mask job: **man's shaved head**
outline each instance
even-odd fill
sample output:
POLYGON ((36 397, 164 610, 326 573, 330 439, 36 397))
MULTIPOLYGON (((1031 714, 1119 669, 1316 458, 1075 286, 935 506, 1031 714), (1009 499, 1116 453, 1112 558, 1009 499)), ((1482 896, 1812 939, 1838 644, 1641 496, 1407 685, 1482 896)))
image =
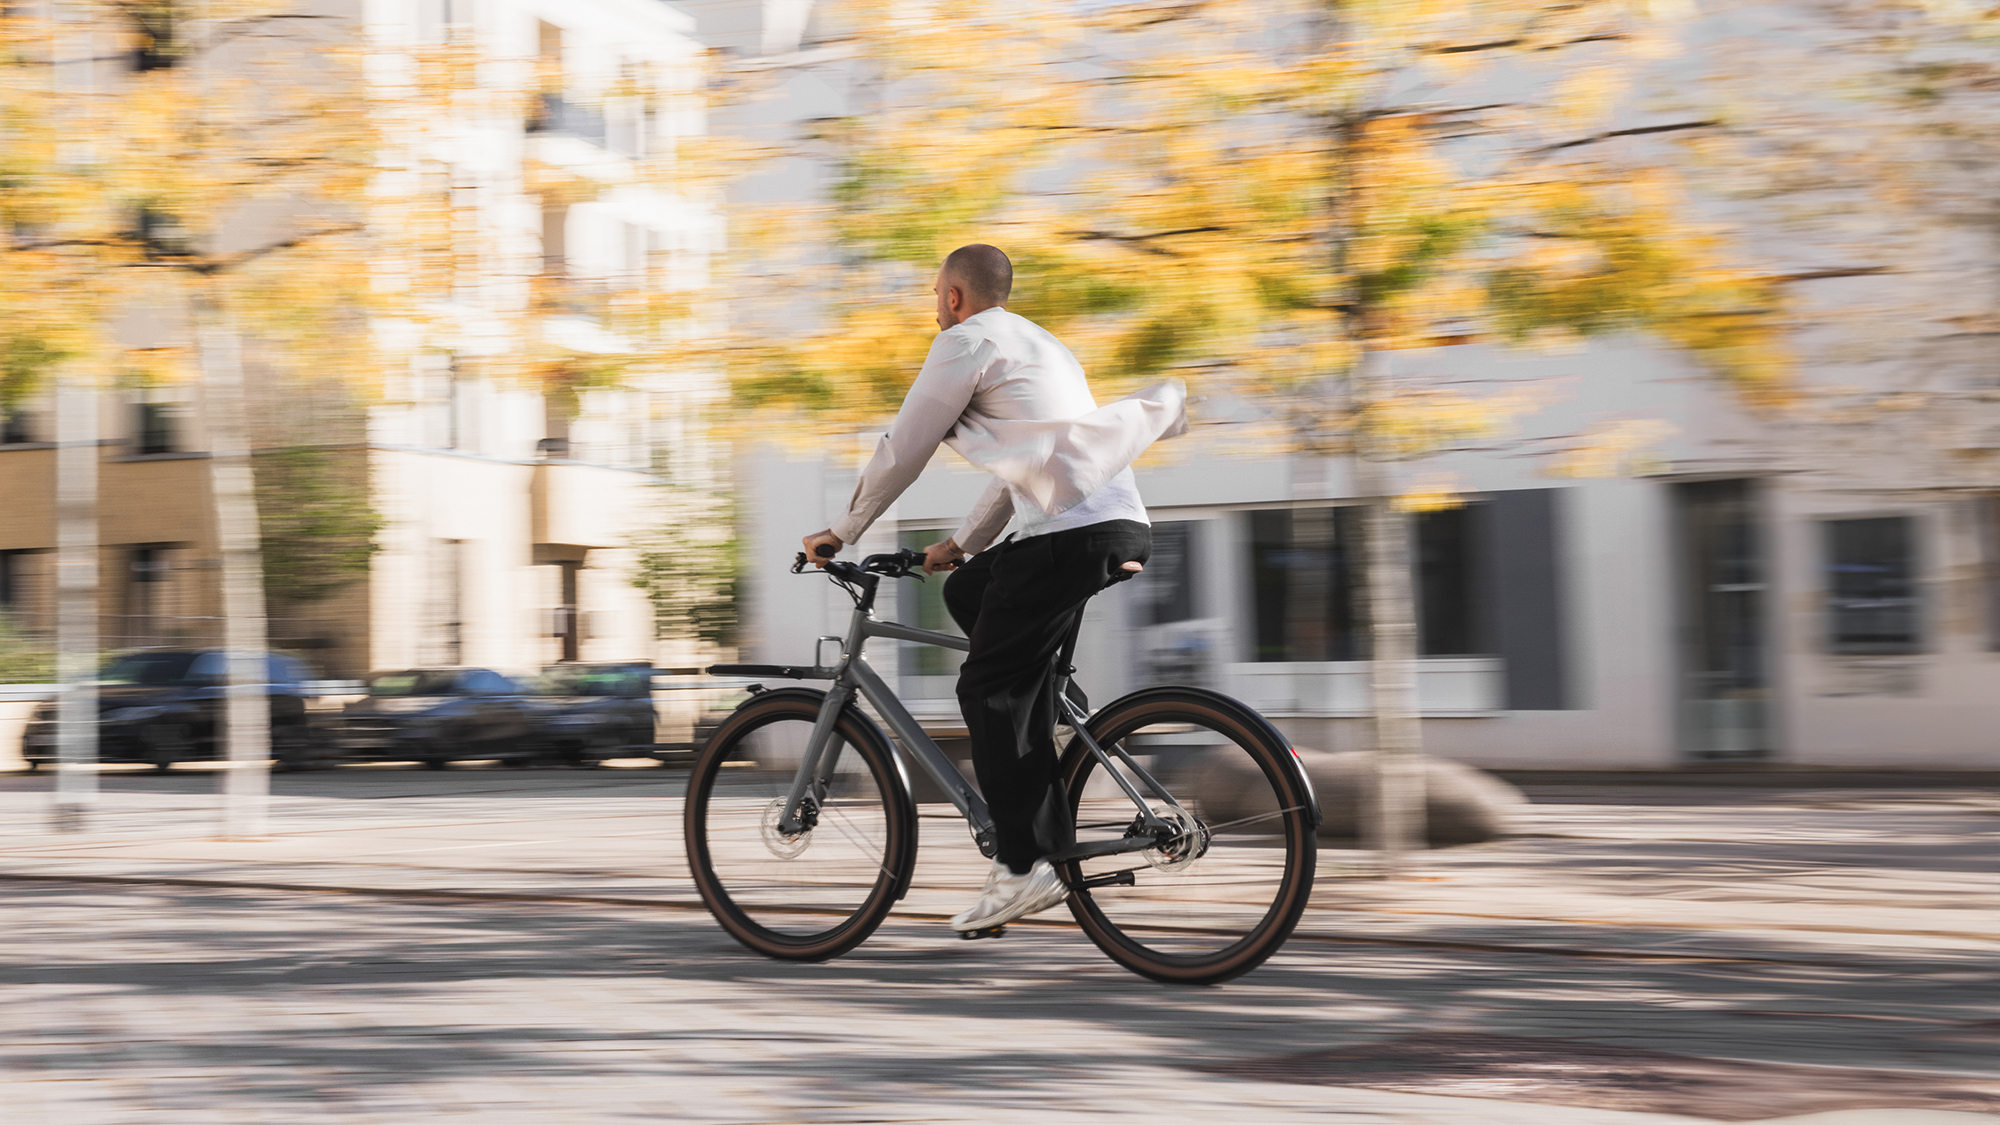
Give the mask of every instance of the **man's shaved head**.
POLYGON ((960 287, 971 300, 983 305, 1004 305, 1010 295, 1013 276, 1011 261, 998 247, 985 244, 969 244, 954 251, 944 260, 943 273, 960 287))

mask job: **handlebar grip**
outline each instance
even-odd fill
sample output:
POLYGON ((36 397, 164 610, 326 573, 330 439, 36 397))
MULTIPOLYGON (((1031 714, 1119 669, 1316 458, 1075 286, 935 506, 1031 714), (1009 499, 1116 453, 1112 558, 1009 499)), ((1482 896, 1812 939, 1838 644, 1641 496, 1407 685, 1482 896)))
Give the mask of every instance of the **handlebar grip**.
POLYGON ((820 558, 832 558, 837 554, 838 548, 831 544, 827 543, 822 543, 814 548, 814 554, 820 558))

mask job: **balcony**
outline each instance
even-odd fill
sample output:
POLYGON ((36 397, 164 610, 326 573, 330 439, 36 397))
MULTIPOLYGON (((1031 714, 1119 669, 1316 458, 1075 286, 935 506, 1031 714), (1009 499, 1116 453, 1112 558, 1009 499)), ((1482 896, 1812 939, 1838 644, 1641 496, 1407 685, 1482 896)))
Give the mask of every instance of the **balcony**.
POLYGON ((647 510, 645 488, 648 478, 643 474, 601 466, 551 461, 533 465, 530 484, 531 532, 535 544, 564 544, 590 549, 617 548, 627 543, 636 523, 647 510))
POLYGON ((596 109, 570 101, 555 93, 542 93, 537 97, 525 125, 528 134, 571 136, 604 148, 608 139, 605 115, 596 109))

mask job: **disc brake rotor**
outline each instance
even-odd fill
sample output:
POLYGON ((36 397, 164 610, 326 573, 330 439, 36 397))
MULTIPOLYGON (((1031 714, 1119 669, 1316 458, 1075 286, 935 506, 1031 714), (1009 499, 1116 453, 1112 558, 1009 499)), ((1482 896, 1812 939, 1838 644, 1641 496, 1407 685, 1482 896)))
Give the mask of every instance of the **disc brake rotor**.
POLYGON ((795 858, 807 850, 812 843, 812 830, 810 826, 797 834, 784 833, 779 826, 784 813, 786 797, 778 797, 773 799, 765 808, 761 817, 760 826, 763 843, 770 853, 782 859, 795 858))
POLYGON ((1176 829, 1176 834, 1165 843, 1144 849, 1141 854, 1148 864, 1161 871, 1171 873, 1183 870, 1192 864, 1206 852, 1209 842, 1209 830, 1201 821, 1174 809, 1156 806, 1152 809, 1153 815, 1176 829))

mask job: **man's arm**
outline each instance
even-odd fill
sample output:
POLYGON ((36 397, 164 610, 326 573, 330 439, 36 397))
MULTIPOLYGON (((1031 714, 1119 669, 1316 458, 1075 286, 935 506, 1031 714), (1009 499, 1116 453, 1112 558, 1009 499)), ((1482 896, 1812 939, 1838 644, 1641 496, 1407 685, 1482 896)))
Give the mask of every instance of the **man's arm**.
POLYGON ((977 553, 985 549, 1006 525, 1013 513, 1013 498, 1003 482, 994 478, 957 531, 945 540, 925 548, 924 573, 931 574, 955 568, 963 556, 977 553))
POLYGON ((910 389, 888 433, 884 435, 860 478, 846 510, 821 536, 830 535, 845 544, 856 541, 921 473, 944 438, 954 427, 970 401, 977 384, 977 362, 972 345, 963 336, 941 333, 934 341, 924 365, 910 389))
POLYGON ((1012 517, 1014 510, 1012 495, 1004 482, 996 477, 990 480, 987 487, 951 538, 966 554, 976 554, 990 546, 1012 517))

